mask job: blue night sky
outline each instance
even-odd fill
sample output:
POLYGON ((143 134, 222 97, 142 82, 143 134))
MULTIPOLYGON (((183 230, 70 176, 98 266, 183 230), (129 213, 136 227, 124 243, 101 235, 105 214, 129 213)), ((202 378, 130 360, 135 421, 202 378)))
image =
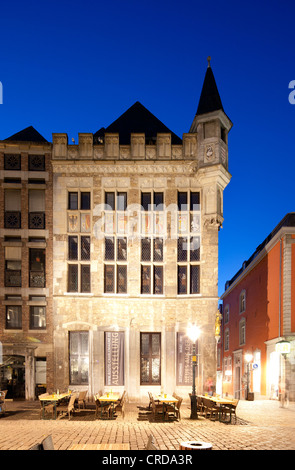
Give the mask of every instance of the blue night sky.
POLYGON ((207 55, 212 56, 211 64, 225 111, 234 124, 229 136, 229 169, 232 179, 224 194, 224 226, 220 232, 219 269, 219 295, 223 293, 225 281, 230 279, 286 214, 295 210, 293 183, 295 171, 294 139, 295 121, 295 105, 289 103, 289 82, 295 79, 295 4, 291 1, 210 1, 206 6, 204 1, 148 0, 73 1, 10 1, 0 5, 0 80, 3 86, 3 102, 0 106, 0 139, 4 139, 32 124, 47 140, 52 140, 52 132, 65 132, 78 142, 78 132, 94 132, 110 124, 135 102, 139 101, 177 135, 188 132, 196 111, 207 65, 207 55))

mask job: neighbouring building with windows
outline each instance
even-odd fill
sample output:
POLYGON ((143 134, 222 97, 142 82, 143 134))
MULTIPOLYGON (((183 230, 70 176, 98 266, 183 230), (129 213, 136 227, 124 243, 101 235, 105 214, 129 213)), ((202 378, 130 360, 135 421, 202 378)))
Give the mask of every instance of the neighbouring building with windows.
MULTIPOLYGON (((22 189, 27 197, 18 199, 27 223, 30 212, 45 212, 45 227, 36 232, 25 225, 11 231, 1 227, 2 257, 11 256, 12 251, 6 250, 7 236, 17 236, 19 245, 10 268, 18 271, 22 265, 22 285, 8 289, 1 281, 1 338, 4 354, 17 354, 12 347, 22 341, 31 352, 30 358, 36 362, 39 357, 46 361, 47 389, 87 389, 89 396, 109 389, 126 390, 130 400, 148 399, 147 391, 176 391, 187 398, 192 386, 192 346, 187 337, 187 325, 195 322, 202 330, 197 346, 198 367, 196 373, 197 390, 201 392, 215 379, 216 369, 215 319, 218 307, 218 232, 223 222, 223 192, 230 180, 228 169, 228 133, 232 125, 223 108, 210 64, 208 64, 199 104, 190 129, 179 138, 138 101, 110 125, 93 133, 80 133, 78 143, 69 143, 67 134, 53 133, 51 144, 44 142, 31 152, 32 144, 25 152, 22 143, 19 152, 24 166, 30 152, 52 160, 49 171, 46 163, 44 176, 31 188, 30 175, 25 166, 18 170, 22 189), (11 335, 5 315, 8 298, 11 294, 19 296, 18 302, 22 302, 22 321, 11 335), (47 311, 42 330, 30 330, 28 312, 41 305, 41 296, 47 311), (30 272, 39 274, 39 282, 46 270, 46 284, 33 289, 29 284, 30 272), (44 200, 41 195, 29 193, 31 189, 46 191, 44 200)), ((16 148, 2 140, 0 149, 4 162, 8 153, 17 154, 16 148)), ((3 202, 5 189, 20 190, 16 183, 7 187, 5 170, 1 170, 3 202)), ((2 203, 4 213, 16 207, 2 203)), ((36 311, 34 320, 39 325, 41 313, 36 311)), ((19 322, 16 308, 14 322, 19 322)))
POLYGON ((1 209, 0 228, 0 335, 1 348, 0 369, 0 388, 8 390, 7 398, 23 398, 32 399, 46 387, 53 387, 53 352, 52 287, 52 182, 51 145, 32 126, 0 142, 0 205, 1 209))
POLYGON ((290 401, 295 399, 295 377, 294 373, 295 355, 295 213, 288 213, 261 244, 257 248, 250 258, 243 263, 242 267, 231 280, 226 283, 225 291, 221 298, 223 302, 223 311, 221 340, 218 351, 219 386, 223 393, 240 398, 245 397, 247 385, 255 397, 279 398, 279 391, 287 389, 290 401), (280 352, 278 348, 283 340, 288 342, 290 351, 285 355, 280 352), (249 366, 247 360, 248 353, 251 357, 249 366))

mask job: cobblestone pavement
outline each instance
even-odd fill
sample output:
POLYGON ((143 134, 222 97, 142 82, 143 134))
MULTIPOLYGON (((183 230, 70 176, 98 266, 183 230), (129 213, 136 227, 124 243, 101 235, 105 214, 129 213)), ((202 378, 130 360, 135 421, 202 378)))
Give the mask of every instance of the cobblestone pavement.
POLYGON ((69 421, 67 417, 57 420, 41 420, 39 402, 7 402, 7 409, 6 414, 0 417, 0 450, 25 450, 48 435, 52 434, 55 450, 68 450, 73 443, 129 443, 131 450, 143 450, 150 434, 154 436, 155 443, 160 450, 179 450, 180 441, 197 440, 211 443, 213 450, 295 450, 295 402, 283 409, 277 401, 265 400, 258 400, 251 402, 241 400, 237 406, 237 424, 226 424, 201 417, 197 420, 189 420, 190 412, 188 402, 182 405, 181 420, 172 422, 152 421, 150 413, 146 404, 127 404, 124 420, 120 414, 115 420, 105 420, 95 419, 92 405, 87 403, 87 409, 76 413, 69 421))

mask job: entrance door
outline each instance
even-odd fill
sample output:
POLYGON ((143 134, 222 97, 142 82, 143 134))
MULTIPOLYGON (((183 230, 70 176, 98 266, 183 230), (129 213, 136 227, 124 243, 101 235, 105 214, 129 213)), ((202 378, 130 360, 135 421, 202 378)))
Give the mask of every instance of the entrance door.
POLYGON ((25 357, 13 355, 9 356, 3 355, 3 363, 0 369, 0 382, 2 390, 7 390, 6 398, 15 399, 25 399, 25 357))

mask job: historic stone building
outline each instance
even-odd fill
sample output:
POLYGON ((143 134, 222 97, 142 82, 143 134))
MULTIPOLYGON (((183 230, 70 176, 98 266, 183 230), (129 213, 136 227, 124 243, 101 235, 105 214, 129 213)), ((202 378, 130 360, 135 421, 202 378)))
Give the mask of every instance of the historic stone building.
POLYGON ((0 306, 0 389, 8 390, 7 398, 22 398, 33 399, 45 387, 53 388, 54 384, 53 380, 52 289, 52 188, 51 143, 47 142, 32 126, 0 142, 0 306))
POLYGON ((192 355, 191 344, 186 335, 188 324, 195 323, 202 332, 198 340, 197 391, 202 392, 215 377, 216 369, 215 319, 218 307, 218 232, 223 220, 223 191, 231 179, 228 170, 228 134, 232 124, 223 109, 210 64, 208 64, 199 104, 190 129, 180 139, 138 101, 109 126, 94 133, 80 133, 78 144, 69 143, 67 134, 54 134, 50 144, 31 127, 0 142, 0 208, 1 212, 0 239, 0 338, 1 388, 11 387, 11 396, 24 396, 31 400, 38 392, 37 385, 44 385, 48 391, 67 389, 87 389, 89 396, 106 389, 127 390, 129 400, 147 399, 147 390, 175 392, 187 398, 192 386, 192 355))
POLYGON ((54 196, 53 203, 53 241, 54 381, 56 388, 88 389, 89 395, 108 389, 119 390, 126 389, 130 400, 147 399, 147 390, 176 392, 184 396, 191 391, 192 375, 191 349, 186 334, 188 323, 196 323, 201 329, 198 347, 197 390, 202 392, 208 380, 215 380, 216 362, 215 320, 218 307, 218 232, 223 220, 223 191, 229 182, 227 137, 232 124, 223 109, 210 64, 208 65, 198 108, 189 131, 179 138, 142 105, 137 102, 109 126, 94 133, 80 133, 78 144, 69 143, 67 134, 53 134, 52 163, 54 196))

